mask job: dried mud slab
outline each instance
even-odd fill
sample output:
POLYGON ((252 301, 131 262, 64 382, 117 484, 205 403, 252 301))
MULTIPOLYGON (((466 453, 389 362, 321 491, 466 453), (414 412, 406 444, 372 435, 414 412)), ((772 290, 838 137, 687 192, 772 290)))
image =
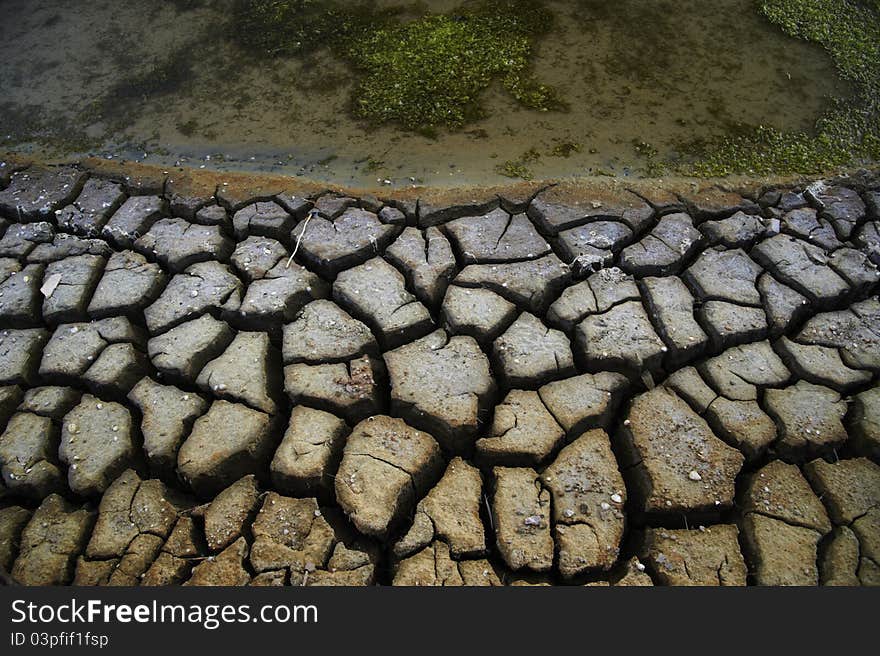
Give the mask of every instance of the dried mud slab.
POLYGON ((630 407, 621 432, 621 437, 637 494, 640 508, 649 513, 680 513, 717 511, 732 506, 735 480, 744 462, 742 454, 724 443, 713 433, 708 424, 674 393, 663 388, 657 388, 637 397, 630 407))
POLYGON ((432 436, 409 426, 400 419, 378 416, 365 420, 354 427, 347 440, 335 482, 336 497, 340 505, 354 525, 364 534, 383 538, 409 513, 437 476, 442 465, 439 446, 432 436))
POLYGON ((880 498, 877 376, 880 371, 880 181, 870 175, 768 189, 705 186, 692 189, 637 185, 627 192, 616 183, 533 185, 468 194, 389 189, 381 198, 275 183, 253 187, 232 179, 149 181, 124 169, 98 176, 86 168, 15 166, 0 172, 0 565, 19 583, 44 585, 530 585, 880 585, 880 498))
POLYGON ((740 552, 736 525, 720 524, 695 530, 647 529, 641 557, 657 581, 664 585, 687 586, 745 586, 747 581, 746 565, 740 552))

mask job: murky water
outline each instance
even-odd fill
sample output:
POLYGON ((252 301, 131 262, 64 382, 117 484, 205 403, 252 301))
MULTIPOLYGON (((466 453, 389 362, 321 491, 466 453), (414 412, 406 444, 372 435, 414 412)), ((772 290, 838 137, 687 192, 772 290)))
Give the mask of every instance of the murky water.
MULTIPOLYGON (((143 0, 123 3, 116 0, 0 0, 0 150, 47 149, 70 153, 85 151, 168 164, 181 160, 196 166, 273 170, 346 184, 483 183, 505 180, 497 171, 505 167, 541 178, 592 174, 643 175, 655 149, 658 157, 687 156, 687 143, 730 133, 740 125, 765 125, 788 130, 809 130, 831 98, 850 93, 822 49, 785 37, 757 13, 752 0, 581 0, 545 2, 555 15, 552 32, 539 39, 532 57, 535 79, 553 86, 569 108, 566 112, 541 112, 524 108, 495 83, 481 95, 486 117, 455 130, 441 129, 431 138, 390 125, 368 125, 350 112, 359 74, 330 50, 315 44, 300 55, 274 58, 246 56, 227 31, 232 0, 143 0)), ((455 9, 459 1, 430 1, 408 6, 402 20, 455 9)), ((376 2, 381 6, 397 6, 401 2, 376 2)))

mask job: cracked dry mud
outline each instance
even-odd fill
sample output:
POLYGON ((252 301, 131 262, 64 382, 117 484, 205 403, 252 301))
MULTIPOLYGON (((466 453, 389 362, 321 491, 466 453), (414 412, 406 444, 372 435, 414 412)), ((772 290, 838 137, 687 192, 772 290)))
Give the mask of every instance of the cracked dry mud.
POLYGON ((529 197, 444 206, 338 195, 189 198, 95 177, 74 167, 28 168, 8 175, 0 195, 0 566, 20 583, 32 585, 555 585, 880 585, 880 342, 878 178, 865 177, 743 195, 718 189, 690 196, 624 193, 574 199, 549 186, 529 197))

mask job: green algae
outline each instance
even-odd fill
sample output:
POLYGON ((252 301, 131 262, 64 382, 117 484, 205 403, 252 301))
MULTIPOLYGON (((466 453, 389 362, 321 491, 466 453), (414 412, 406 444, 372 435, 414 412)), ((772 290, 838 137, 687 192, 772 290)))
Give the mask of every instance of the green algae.
POLYGON ((363 1, 345 2, 329 2, 325 0, 236 0, 230 16, 228 31, 235 41, 244 49, 259 55, 296 55, 327 47, 339 48, 349 41, 358 39, 392 19, 396 12, 389 10, 379 10, 370 2, 363 1))
POLYGON ((241 45, 271 55, 295 55, 326 47, 349 63, 360 76, 353 96, 352 110, 356 116, 375 124, 391 123, 432 137, 440 127, 455 129, 485 116, 481 95, 496 79, 521 106, 541 111, 565 108, 555 89, 538 81, 529 69, 536 39, 551 28, 554 14, 540 2, 524 0, 473 0, 448 13, 429 13, 414 20, 400 20, 400 9, 377 9, 370 3, 332 3, 309 0, 238 0, 234 14, 233 31, 241 45))
POLYGON ((534 179, 534 174, 529 165, 539 162, 542 155, 533 147, 526 151, 517 160, 507 160, 495 167, 495 172, 505 177, 526 180, 530 180, 534 179))
POLYGON ((740 126, 738 132, 710 143, 689 143, 683 150, 697 156, 697 163, 680 167, 683 172, 708 177, 745 173, 761 175, 799 173, 812 174, 861 163, 880 161, 880 3, 876 0, 758 0, 758 10, 770 21, 790 36, 818 44, 830 54, 841 77, 853 83, 856 91, 851 99, 833 99, 832 107, 817 120, 813 133, 781 131, 767 126, 740 126))

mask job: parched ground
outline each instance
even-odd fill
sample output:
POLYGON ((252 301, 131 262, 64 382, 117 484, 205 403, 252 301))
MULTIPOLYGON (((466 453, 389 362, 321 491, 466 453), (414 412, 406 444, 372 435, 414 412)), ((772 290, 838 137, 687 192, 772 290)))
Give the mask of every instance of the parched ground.
POLYGON ((880 306, 876 295, 880 257, 880 180, 871 176, 738 193, 712 188, 692 193, 611 191, 593 194, 564 185, 486 194, 469 202, 313 193, 234 193, 219 184, 206 193, 188 193, 169 179, 153 185, 135 177, 96 175, 80 168, 3 165, 0 171, 0 565, 19 584, 218 585, 521 585, 525 584, 670 585, 880 584, 880 306))

